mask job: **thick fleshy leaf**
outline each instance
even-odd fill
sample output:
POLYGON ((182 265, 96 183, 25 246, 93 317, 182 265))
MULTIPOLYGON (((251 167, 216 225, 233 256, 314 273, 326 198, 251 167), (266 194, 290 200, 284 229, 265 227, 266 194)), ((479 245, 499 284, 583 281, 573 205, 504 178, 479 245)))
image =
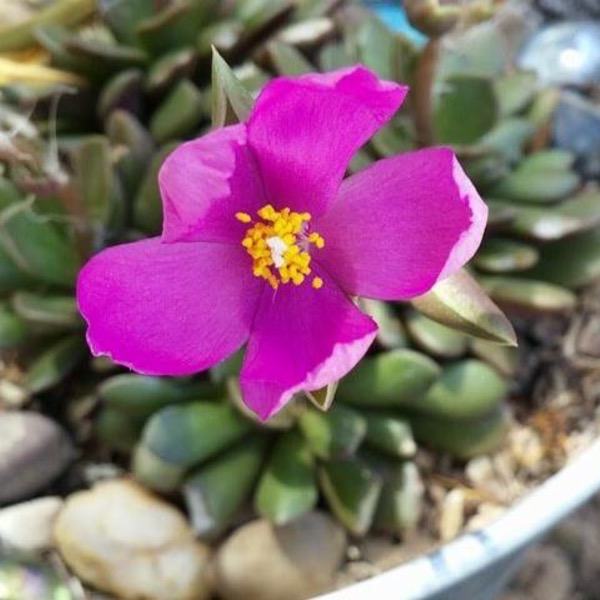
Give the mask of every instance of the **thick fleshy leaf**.
POLYGON ((419 311, 435 321, 454 329, 481 339, 514 346, 517 345, 516 333, 507 318, 488 296, 474 278, 465 271, 459 271, 438 284, 428 293, 415 299, 411 302, 419 311))
POLYGON ((255 319, 240 379, 244 400, 262 419, 266 419, 285 405, 295 393, 301 390, 317 390, 339 379, 354 367, 367 350, 377 333, 377 326, 373 320, 359 311, 326 273, 319 273, 324 282, 322 289, 314 289, 308 281, 301 285, 283 284, 275 291, 268 289, 263 293, 255 319))
POLYGON ((325 246, 315 257, 348 293, 372 298, 389 300, 410 298, 428 291, 438 280, 455 272, 470 259, 480 243, 487 217, 487 208, 460 166, 451 150, 447 148, 432 148, 379 161, 345 181, 335 201, 325 215, 314 223, 315 230, 325 238, 325 246))
POLYGON ((164 375, 190 374, 207 368, 231 354, 246 341, 263 283, 252 275, 248 259, 240 245, 192 243, 170 244, 162 243, 158 237, 110 248, 92 258, 80 273, 77 293, 80 310, 88 323, 88 342, 95 355, 107 354, 112 360, 145 374, 164 375))
POLYGON ((163 240, 168 242, 187 241, 229 242, 239 244, 248 226, 241 223, 235 218, 236 212, 246 212, 254 214, 265 202, 261 182, 256 170, 254 160, 246 143, 246 129, 244 125, 236 125, 220 129, 193 141, 181 145, 166 159, 159 173, 159 184, 162 196, 164 213, 163 240))
POLYGON ((269 202, 296 210, 311 212, 314 216, 322 213, 335 195, 352 156, 397 110, 407 92, 407 88, 394 83, 380 80, 364 67, 353 67, 321 75, 306 75, 296 78, 279 78, 268 84, 259 97, 248 123, 248 141, 256 157, 269 202))

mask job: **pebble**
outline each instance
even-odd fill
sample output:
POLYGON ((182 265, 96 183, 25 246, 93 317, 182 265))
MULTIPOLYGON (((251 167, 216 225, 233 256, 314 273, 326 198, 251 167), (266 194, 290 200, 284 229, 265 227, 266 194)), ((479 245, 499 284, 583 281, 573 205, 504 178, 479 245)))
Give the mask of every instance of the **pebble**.
POLYGON ((535 71, 543 84, 558 85, 588 86, 600 82, 600 24, 589 21, 567 21, 546 26, 530 38, 518 59, 518 64, 521 68, 535 71))
POLYGON ((74 456, 74 451, 69 437, 54 421, 38 413, 25 411, 21 412, 0 411, 0 504, 9 503, 27 498, 48 485, 64 471, 74 456))
POLYGON ((563 92, 554 116, 552 126, 552 135, 554 143, 558 147, 571 152, 577 157, 579 166, 584 176, 592 178, 600 176, 600 107, 596 105, 581 95, 571 92, 563 92))
POLYGON ((438 527, 440 539, 445 542, 452 540, 461 532, 464 524, 465 514, 465 493, 460 489, 452 489, 445 497, 440 507, 438 527))
POLYGON ((57 546, 65 561, 81 579, 104 591, 111 593, 124 600, 203 600, 212 596, 209 571, 210 549, 196 540, 192 531, 182 514, 172 506, 157 498, 133 482, 122 478, 98 483, 90 490, 75 493, 68 498, 57 519, 54 532, 57 546))
POLYGON ((336 572, 346 553, 346 535, 342 528, 326 515, 319 512, 311 512, 282 527, 277 527, 264 520, 255 520, 239 528, 220 548, 215 558, 215 573, 217 588, 223 600, 303 600, 331 589, 336 572))
POLYGON ((8 545, 15 549, 26 551, 36 551, 48 549, 53 546, 53 527, 56 516, 63 504, 63 500, 58 497, 45 497, 14 505, 0 510, 0 539, 3 544, 8 545))

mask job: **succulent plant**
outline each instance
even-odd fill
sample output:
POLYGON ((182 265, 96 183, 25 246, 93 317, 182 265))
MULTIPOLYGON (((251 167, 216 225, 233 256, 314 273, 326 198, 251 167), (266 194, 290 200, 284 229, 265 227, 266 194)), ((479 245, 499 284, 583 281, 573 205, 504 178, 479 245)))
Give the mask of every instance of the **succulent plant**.
POLYGON ((538 89, 532 74, 512 71, 497 45, 505 43, 501 27, 490 23, 432 38, 423 51, 350 2, 264 1, 152 3, 137 1, 100 3, 96 20, 73 32, 55 23, 37 28, 35 34, 56 67, 87 79, 67 92, 56 86, 5 85, 0 113, 0 151, 6 167, 0 182, 0 288, 4 298, 0 311, 0 345, 17 357, 23 387, 50 402, 70 397, 76 414, 98 408, 94 431, 106 446, 121 454, 132 454, 135 477, 157 492, 182 494, 199 535, 211 539, 242 517, 250 499, 256 512, 280 524, 309 511, 321 498, 348 530, 359 536, 373 529, 400 533, 417 525, 422 505, 423 485, 415 459, 418 443, 462 459, 491 450, 500 443, 508 423, 508 378, 515 370, 517 355, 503 344, 514 343, 514 331, 484 290, 502 306, 540 314, 569 311, 575 302, 571 290, 597 277, 600 258, 596 189, 581 186, 567 153, 546 149, 545 128, 555 103, 555 91, 538 89), (234 359, 211 370, 210 375, 183 379, 163 379, 121 373, 106 359, 89 360, 72 290, 79 267, 90 254, 106 245, 157 233, 162 216, 155 176, 162 161, 174 145, 209 128, 244 119, 261 84, 273 75, 329 69, 362 61, 382 77, 412 84, 414 100, 354 158, 352 169, 423 144, 452 144, 491 205, 490 229, 471 273, 459 273, 408 305, 359 300, 380 326, 377 349, 337 387, 298 400, 266 425, 257 424, 243 409, 235 381, 239 365, 234 359), (29 105, 32 119, 16 122, 22 111, 29 105))

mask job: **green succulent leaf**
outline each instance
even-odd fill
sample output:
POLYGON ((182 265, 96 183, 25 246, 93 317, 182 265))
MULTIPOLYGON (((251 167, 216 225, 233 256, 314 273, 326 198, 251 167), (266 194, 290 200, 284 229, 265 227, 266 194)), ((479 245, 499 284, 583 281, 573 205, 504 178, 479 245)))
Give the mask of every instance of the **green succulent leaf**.
POLYGON ((120 374, 107 379, 98 387, 98 394, 103 400, 106 406, 118 411, 122 414, 141 419, 146 419, 159 409, 172 404, 178 404, 201 400, 216 400, 224 393, 218 387, 203 381, 193 382, 188 382, 177 379, 171 379, 132 374, 120 374))
POLYGON ((370 446, 384 453, 403 459, 411 458, 415 455, 417 448, 412 433, 410 425, 404 418, 391 414, 381 414, 373 412, 364 412, 363 416, 367 423, 366 443, 370 446))
POLYGON ((464 145, 474 143, 491 130, 496 122, 498 114, 497 102, 492 83, 489 79, 480 77, 455 75, 443 81, 438 90, 434 99, 433 122, 434 135, 436 140, 441 143, 464 145))
POLYGON ((20 317, 15 314, 7 302, 0 302, 0 350, 12 350, 24 345, 30 340, 31 334, 28 326, 20 317))
POLYGON ((496 450, 504 441, 509 429, 509 420, 507 411, 504 406, 500 406, 491 413, 482 418, 471 421, 454 421, 443 418, 436 418, 429 415, 416 413, 410 416, 411 425, 417 441, 434 449, 462 459, 466 459, 496 450))
POLYGON ((312 455, 305 441, 297 431, 291 431, 281 435, 271 451, 270 456, 259 481, 254 500, 255 509, 259 515, 278 525, 282 525, 311 510, 316 504, 318 495, 312 455))
POLYGON ((312 453, 319 458, 325 460, 350 456, 358 449, 366 434, 367 427, 364 417, 354 410, 340 405, 337 405, 325 413, 309 409, 303 412, 298 421, 298 425, 312 453))
POLYGON ((440 367, 431 359, 427 356, 411 350, 399 349, 364 359, 359 365, 340 381, 338 389, 338 399, 344 402, 359 407, 395 407, 410 404, 423 396, 441 373, 440 367))
POLYGON ((540 251, 535 247, 523 242, 503 238, 495 237, 485 241, 474 258, 473 263, 477 268, 490 273, 510 273, 524 271, 531 268, 538 262, 540 255, 540 251))
POLYGON ((145 427, 141 444, 158 457, 174 465, 184 468, 192 467, 222 451, 248 433, 252 425, 232 407, 224 403, 202 402, 194 402, 186 405, 167 406, 152 416, 145 427))
POLYGON ((331 511, 345 528, 354 535, 361 536, 366 534, 370 528, 373 521, 383 485, 381 477, 365 464, 355 459, 326 463, 318 468, 320 486, 326 501, 331 511))
POLYGON ((524 312, 528 314, 541 314, 568 313, 576 306, 576 296, 568 290, 560 286, 543 281, 513 277, 499 277, 486 277, 482 282, 486 290, 496 302, 508 310, 524 312))
POLYGON ((406 327, 411 337, 419 347, 422 350, 436 357, 447 358, 454 358, 462 356, 467 351, 468 339, 465 335, 428 318, 416 310, 412 309, 407 311, 405 318, 406 327))
POLYGON ((453 420, 470 420, 477 419, 489 414, 499 407, 508 394, 508 382, 489 366, 483 362, 476 360, 470 359, 452 364, 445 368, 440 378, 430 389, 426 396, 412 406, 411 410, 440 419, 453 420))
POLYGON ((248 117, 254 103, 251 95, 235 75, 231 69, 217 51, 213 47, 212 66, 212 121, 213 127, 220 127, 241 121, 245 121, 248 117))
POLYGON ((15 294, 12 298, 11 302, 14 312, 33 329, 45 331, 58 331, 66 329, 81 329, 84 324, 79 314, 75 299, 71 296, 62 296, 46 294, 38 294, 23 291, 15 294))
POLYGON ((191 473, 183 485, 183 493, 193 527, 197 534, 204 539, 213 537, 218 534, 231 523, 245 502, 250 496, 264 460, 267 442, 267 438, 254 436, 242 442, 191 473))
POLYGON ((510 345, 516 345, 516 335, 512 326, 506 317, 488 296, 480 285, 466 271, 462 270, 437 283, 431 291, 419 297, 412 300, 413 307, 431 319, 448 327, 475 337, 498 343, 510 345))
POLYGON ((46 390, 58 384, 70 373, 76 368, 87 354, 88 350, 82 337, 78 335, 73 335, 56 342, 41 352, 29 366, 23 379, 23 386, 32 393, 38 393, 46 390))

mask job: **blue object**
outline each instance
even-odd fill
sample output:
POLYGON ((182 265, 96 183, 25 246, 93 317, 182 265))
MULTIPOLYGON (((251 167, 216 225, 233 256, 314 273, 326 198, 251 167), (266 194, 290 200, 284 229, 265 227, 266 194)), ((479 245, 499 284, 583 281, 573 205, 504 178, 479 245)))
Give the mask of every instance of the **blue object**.
POLYGON ((364 0, 364 2, 379 18, 383 22, 392 30, 402 34, 409 39, 419 48, 425 45, 428 39, 425 35, 410 24, 407 18, 406 13, 401 5, 400 0, 364 0))

